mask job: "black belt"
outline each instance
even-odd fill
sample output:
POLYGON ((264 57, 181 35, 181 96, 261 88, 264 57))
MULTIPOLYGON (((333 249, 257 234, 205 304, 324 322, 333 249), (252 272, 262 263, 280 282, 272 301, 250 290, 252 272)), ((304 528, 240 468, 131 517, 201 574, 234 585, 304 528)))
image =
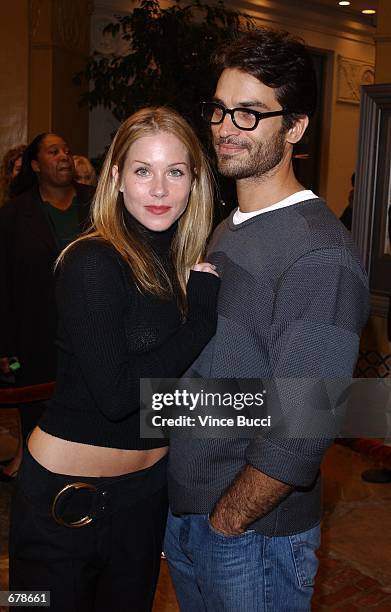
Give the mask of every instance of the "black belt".
POLYGON ((19 485, 22 491, 35 506, 40 507, 46 515, 49 509, 51 517, 61 526, 71 528, 83 527, 99 519, 121 510, 129 508, 134 504, 153 495, 166 486, 167 455, 151 467, 138 471, 116 477, 88 478, 68 476, 52 473, 36 462, 27 450, 19 476, 19 485))

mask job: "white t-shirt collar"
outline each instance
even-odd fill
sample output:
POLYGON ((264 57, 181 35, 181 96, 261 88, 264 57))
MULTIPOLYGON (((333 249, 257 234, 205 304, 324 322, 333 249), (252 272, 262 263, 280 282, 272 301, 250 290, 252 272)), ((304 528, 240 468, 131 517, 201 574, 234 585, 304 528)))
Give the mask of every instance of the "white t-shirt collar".
POLYGON ((264 213, 290 206, 299 202, 308 200, 313 199, 318 197, 310 190, 302 190, 295 193, 272 205, 262 209, 250 212, 243 212, 238 208, 235 212, 232 219, 235 226, 251 218, 264 213))

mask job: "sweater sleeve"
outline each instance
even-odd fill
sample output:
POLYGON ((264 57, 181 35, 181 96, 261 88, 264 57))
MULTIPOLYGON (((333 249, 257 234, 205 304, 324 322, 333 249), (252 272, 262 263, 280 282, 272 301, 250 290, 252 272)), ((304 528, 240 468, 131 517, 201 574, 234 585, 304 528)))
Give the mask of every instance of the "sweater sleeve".
POLYGON ((310 486, 315 479, 325 452, 332 442, 334 403, 338 396, 338 386, 352 376, 359 349, 359 336, 369 314, 369 296, 365 274, 349 253, 334 248, 309 253, 294 263, 283 275, 276 289, 270 343, 272 380, 266 382, 269 411, 280 423, 265 436, 252 440, 246 451, 247 462, 273 478, 295 486, 310 486))
POLYGON ((102 242, 91 240, 76 246, 66 256, 60 272, 57 288, 57 299, 60 322, 71 349, 76 358, 84 379, 98 408, 109 420, 118 421, 139 409, 139 380, 143 377, 178 377, 198 354, 214 333, 216 324, 216 302, 220 280, 209 273, 192 273, 188 283, 189 319, 170 335, 164 342, 145 353, 132 353, 127 342, 124 323, 125 312, 129 310, 129 300, 135 300, 137 290, 125 277, 123 268, 116 253, 102 242))

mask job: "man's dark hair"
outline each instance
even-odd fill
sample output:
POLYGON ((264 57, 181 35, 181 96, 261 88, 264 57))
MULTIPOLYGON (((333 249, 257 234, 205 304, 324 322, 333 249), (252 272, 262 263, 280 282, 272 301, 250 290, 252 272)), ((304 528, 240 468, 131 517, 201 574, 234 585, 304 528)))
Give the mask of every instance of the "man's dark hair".
POLYGON ((242 33, 236 38, 225 43, 217 52, 213 58, 213 62, 217 69, 218 77, 225 68, 236 68, 253 76, 266 85, 276 89, 276 98, 282 108, 292 112, 283 118, 283 127, 288 130, 298 117, 304 115, 311 117, 316 110, 317 94, 317 86, 313 63, 303 40, 294 37, 287 32, 265 28, 259 28, 242 33))

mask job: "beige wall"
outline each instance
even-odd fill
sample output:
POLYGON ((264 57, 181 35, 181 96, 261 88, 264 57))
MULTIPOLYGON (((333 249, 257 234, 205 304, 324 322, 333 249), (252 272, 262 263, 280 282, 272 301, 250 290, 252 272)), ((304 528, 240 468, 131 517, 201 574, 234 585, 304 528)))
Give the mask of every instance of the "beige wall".
POLYGON ((330 138, 330 148, 329 169, 326 187, 327 198, 330 206, 338 216, 342 213, 347 204, 348 194, 351 188, 351 176, 355 169, 357 150, 358 124, 359 120, 357 109, 347 104, 334 105, 330 138))
POLYGON ((28 59, 29 55, 28 36, 28 0, 15 0, 11 2, 0 2, 0 39, 1 43, 0 56, 0 159, 4 154, 9 148, 27 141, 28 77, 28 59))

